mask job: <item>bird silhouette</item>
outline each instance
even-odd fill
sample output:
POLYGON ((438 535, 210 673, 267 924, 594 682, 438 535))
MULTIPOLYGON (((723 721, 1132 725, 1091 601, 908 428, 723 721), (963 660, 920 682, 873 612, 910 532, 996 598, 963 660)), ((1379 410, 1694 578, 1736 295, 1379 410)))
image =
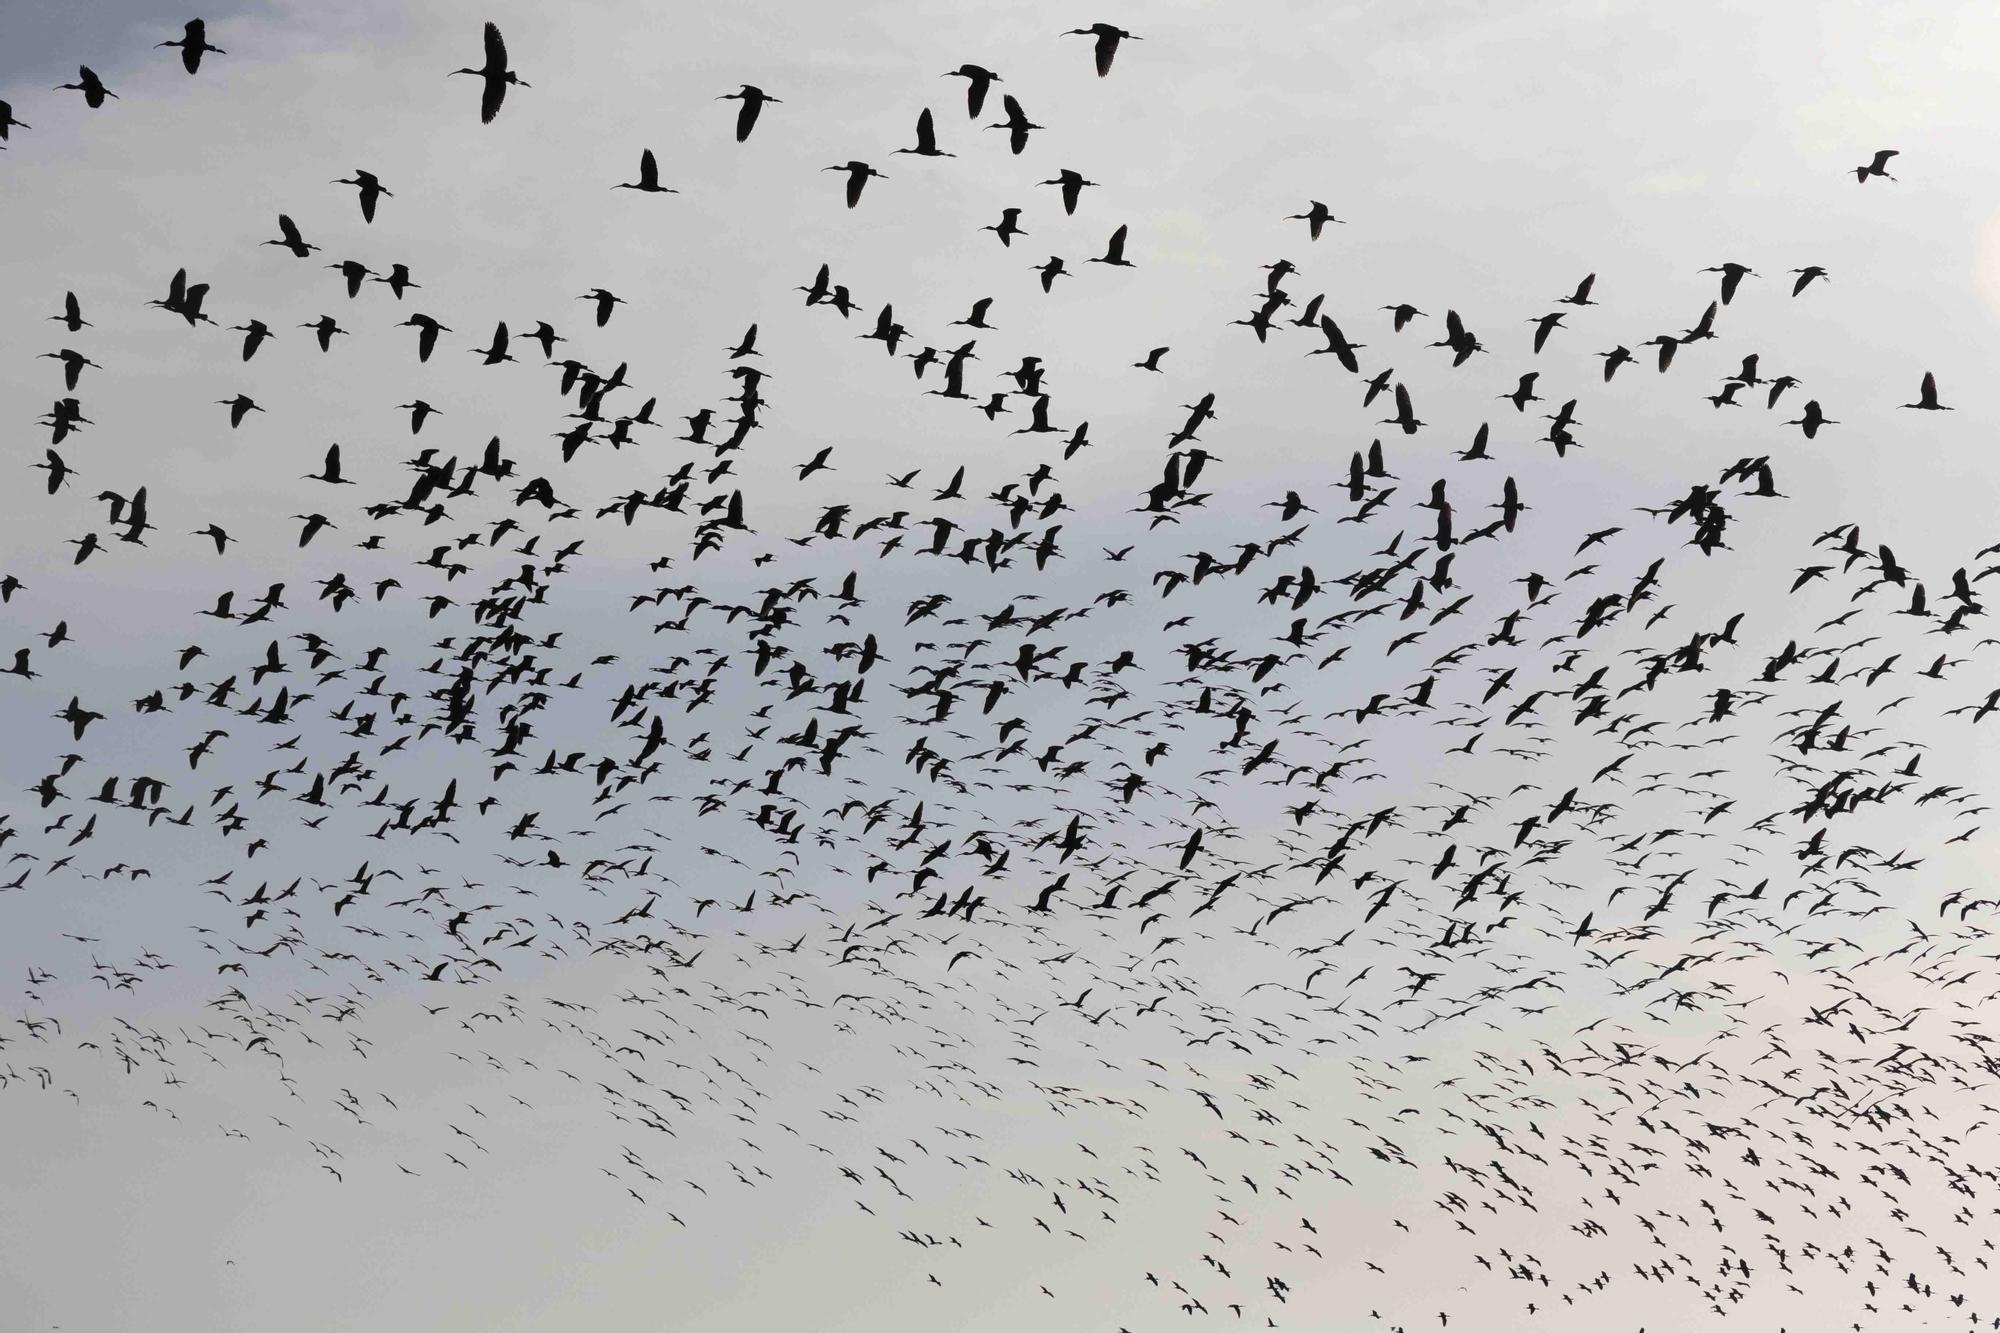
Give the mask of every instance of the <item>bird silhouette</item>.
POLYGON ((501 108, 509 86, 530 87, 508 65, 508 55, 503 37, 496 25, 489 21, 483 25, 483 64, 478 68, 464 67, 451 71, 451 75, 468 74, 481 79, 480 120, 482 124, 491 124, 501 108))

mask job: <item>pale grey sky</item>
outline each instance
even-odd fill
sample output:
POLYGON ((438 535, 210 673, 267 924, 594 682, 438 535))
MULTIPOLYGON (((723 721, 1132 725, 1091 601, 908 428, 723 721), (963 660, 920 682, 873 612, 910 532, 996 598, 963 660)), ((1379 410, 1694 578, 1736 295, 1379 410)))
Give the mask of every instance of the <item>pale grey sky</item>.
POLYGON ((1953 573, 1992 541, 1985 372, 2000 347, 2000 182, 1987 8, 1582 4, 729 5, 711 11, 266 3, 205 12, 216 55, 192 79, 161 49, 188 14, 133 2, 0 13, 0 97, 11 102, 0 390, 15 426, 0 664, 26 646, 38 678, 0 680, 9 826, 0 890, 0 973, 23 987, 0 1032, 0 1295, 20 1328, 915 1329, 1198 1327, 1568 1329, 1906 1327, 1993 1321, 1983 1027, 1989 851, 1974 797, 1998 775, 1966 713, 1997 685, 1982 620, 1942 636, 1953 573), (523 333, 546 317, 593 371, 630 364, 607 419, 655 397, 663 429, 559 458, 567 402, 523 333), (521 621, 540 643, 481 660, 476 741, 427 732, 484 597, 530 562, 548 593, 521 621), (911 376, 908 351, 976 339, 966 388, 982 400, 1037 355, 1061 436, 1025 435, 1026 397, 992 423, 911 376), (732 412, 729 349, 756 322, 762 426, 714 483, 681 419, 732 412), (399 512, 418 448, 472 461, 495 434, 517 466, 433 523, 399 512), (1769 456, 1780 500, 1722 485, 1730 549, 1705 558, 1655 515, 1741 458, 1769 456), (1200 504, 1155 527, 1142 509, 1187 406, 1213 392, 1200 504), (1358 602, 1336 580, 1425 549, 1439 477, 1457 512, 1451 581, 1399 619, 1437 549, 1358 602), (45 495, 41 461, 65 346, 87 354, 66 490, 45 495), (1000 570, 919 556, 937 516, 1031 537, 1000 570), (856 678, 863 729, 827 777, 797 736, 856 678), (470 78, 490 18, 527 83, 482 127, 470 78), (1695 327, 1727 261, 1758 272, 1662 375, 1643 340, 1695 327), (1886 796, 1830 823, 1787 814, 1842 769, 1886 796), (1357 379, 1286 321, 1315 293, 1360 351, 1357 379), (1349 524, 1348 457, 1381 439, 1394 493, 1349 524), (1705 401, 1749 354, 1800 383, 1770 412, 1760 383, 1726 409, 1705 401), (750 528, 696 559, 697 507, 741 487, 750 528), (1016 520, 991 495, 1046 464, 1066 509, 1016 520), (685 514, 593 515, 694 465, 685 514), (145 773, 188 828, 85 799, 145 773), (177 267, 210 287, 204 328, 151 308, 177 267), (1138 34, 1101 80, 1073 28, 1103 17, 1138 34), (143 487, 155 530, 131 547, 95 496, 143 487), (1647 663, 1740 614, 1729 640, 1646 689, 1647 663), (1282 257, 1292 302, 1265 345, 1242 327, 1282 257), (347 297, 326 264, 352 258, 421 285, 347 297), (624 778, 657 716, 659 772, 595 801, 597 760, 624 778), (540 693, 515 773, 495 773, 507 707, 540 693), (239 616, 280 580, 287 609, 251 626, 197 617, 231 589, 239 616), (748 82, 780 98, 740 146, 725 93, 748 82), (825 262, 860 307, 847 322, 796 294, 825 262), (1529 508, 1513 534, 1470 544, 1512 476, 1529 508), (1427 425, 1401 434, 1363 381, 1386 370, 1427 425), (976 123, 948 70, 969 61, 1003 74, 976 123), (1881 542, 1929 589, 1929 619, 1877 576, 1881 542), (1433 347, 1451 308, 1486 345, 1460 370, 1433 347), (394 191, 368 226, 339 178, 360 166, 394 191), (51 87, 83 63, 120 95, 99 111, 51 87), (913 333, 897 363, 863 340, 884 302, 913 333), (1305 566, 1327 587, 1304 610, 1256 594, 1305 566), (1018 157, 993 128, 1005 92, 1040 126, 1018 157), (1580 638, 1592 601, 1631 590, 1659 559, 1656 587, 1580 638), (990 899, 973 924, 915 915, 970 886, 990 899), (881 169, 852 211, 827 166, 854 158, 881 169), (1578 449, 1556 459, 1542 415, 1574 397, 1578 449), (756 625, 766 591, 811 578, 788 623, 756 625), (1304 526, 1238 575, 1181 576, 1304 526), (672 196, 615 191, 650 147, 672 196), (1072 218, 1042 182, 1067 167, 1094 180, 1072 218), (298 700, 287 728, 240 711, 284 683, 298 700), (320 250, 307 263, 266 245, 284 212, 320 250), (512 493, 541 475, 579 516, 555 519, 512 493), (948 158, 897 155, 928 106, 948 158), (962 657, 951 715, 912 687, 962 657), (1317 198, 1344 221, 1314 243, 1292 215, 1317 198), (1836 422, 1811 442, 1783 424, 1811 398, 1836 422), (600 330, 577 295, 602 285, 627 301, 600 330), (79 742, 55 716, 73 696, 104 715, 79 742), (458 781, 446 829, 382 829, 431 809, 458 781), (276 336, 247 363, 231 327, 255 316, 276 336), (326 313, 351 332, 322 356, 302 325, 326 313), (1904 412, 1928 370, 1954 413, 1904 412), (305 480, 337 441, 352 489, 305 480), (419 365, 410 312, 451 326, 419 365), (863 677, 840 645, 872 632, 882 660, 863 677), (1773 687, 1757 678, 1790 640, 1808 654, 1773 687), (1186 660, 1206 640, 1269 675, 1186 660), (1858 522, 1865 562, 1812 539, 1858 522), (520 363, 477 365, 499 319, 520 363), (1133 269, 1089 264, 1123 224, 1133 269), (241 392, 266 408, 232 432, 220 400, 241 392), (1004 249, 984 228, 1012 205, 1026 234, 1004 249), (56 809, 27 793, 74 754, 56 809), (840 537, 805 540, 832 504, 852 505, 840 537), (1894 146, 1893 184, 1846 173, 1894 146), (547 679, 488 681, 522 650, 547 679), (909 762, 918 741, 951 760, 948 781, 909 762), (1071 270, 1044 296, 1031 269, 1055 253, 1071 270), (360 594, 336 614, 318 590, 337 573, 360 594), (92 328, 47 323, 73 289, 92 328), (1812 752, 1791 730, 1840 703, 1812 752), (612 715, 625 686, 678 689, 612 715), (414 440, 398 403, 441 409, 414 440), (1529 320, 1568 312, 1538 356, 1529 320), (1497 401, 1535 370, 1540 404, 1497 401), (1493 461, 1457 461, 1484 421, 1493 461), (1606 384, 1596 352, 1640 354, 1606 384), (301 549, 297 513, 336 524, 301 549), (989 296, 991 331, 952 327, 989 296), (1596 306, 1556 305, 1589 272, 1596 306), (554 842, 505 837, 530 812, 554 842), (251 681, 273 640, 288 672, 251 681), (1380 306, 1428 312, 1399 335, 1380 306), (234 712, 201 700, 233 673, 234 712), (1064 872, 1052 915, 1026 910, 1064 872), (298 805, 320 775, 334 808, 298 805))

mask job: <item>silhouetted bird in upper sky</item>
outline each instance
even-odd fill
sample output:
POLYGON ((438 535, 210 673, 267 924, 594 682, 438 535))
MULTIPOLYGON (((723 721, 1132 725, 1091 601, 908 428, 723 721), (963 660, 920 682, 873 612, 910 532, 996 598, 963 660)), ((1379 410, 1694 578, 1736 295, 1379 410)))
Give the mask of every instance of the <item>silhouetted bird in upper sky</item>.
POLYGON ((480 68, 462 67, 451 72, 452 75, 469 74, 482 78, 480 117, 482 124, 491 123, 501 108, 508 86, 530 87, 507 67, 507 53, 503 37, 495 24, 489 21, 485 23, 483 32, 484 62, 480 68))
POLYGON ((1897 179, 1887 172, 1886 167, 1890 159, 1899 155, 1899 150, 1877 150, 1869 163, 1853 168, 1853 172, 1858 182, 1864 184, 1871 176, 1891 180, 1897 179))
POLYGON ((1107 76, 1110 71, 1121 40, 1140 40, 1131 33, 1108 23, 1098 22, 1089 27, 1070 30, 1064 35, 1083 35, 1093 37, 1096 73, 1100 77, 1107 76))
POLYGON ((735 138, 738 143, 745 142, 757 122, 764 104, 781 104, 781 99, 770 96, 754 85, 745 84, 735 93, 720 95, 714 100, 739 100, 740 105, 735 124, 735 138))
POLYGON ((100 108, 107 97, 116 99, 119 95, 104 86, 96 73, 87 66, 80 66, 78 81, 55 86, 59 90, 73 90, 82 92, 88 106, 93 109, 100 108))
POLYGON ((968 63, 940 77, 959 77, 967 80, 967 101, 968 117, 975 119, 982 113, 987 92, 991 84, 1004 81, 998 74, 977 65, 968 63))
POLYGON ((197 72, 204 53, 227 54, 222 48, 207 44, 204 19, 196 18, 186 22, 182 39, 158 43, 156 47, 178 47, 181 51, 181 61, 186 72, 191 76, 197 72))

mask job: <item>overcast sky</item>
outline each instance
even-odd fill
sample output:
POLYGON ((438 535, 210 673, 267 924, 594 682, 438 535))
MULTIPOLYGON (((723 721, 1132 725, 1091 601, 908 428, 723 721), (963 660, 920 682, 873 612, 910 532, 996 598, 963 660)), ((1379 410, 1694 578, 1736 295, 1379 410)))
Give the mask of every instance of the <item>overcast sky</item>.
MULTIPOLYGON (((533 633, 562 632, 557 680, 606 655, 589 688, 558 698, 524 766, 550 749, 626 756, 644 735, 604 721, 618 682, 712 645, 745 660, 735 625, 661 635, 633 595, 691 583, 717 606, 815 576, 827 592, 856 568, 868 605, 851 628, 808 603, 814 670, 844 633, 880 632, 880 723, 842 776, 796 796, 808 810, 927 799, 954 835, 1093 811, 1093 849, 1141 867, 1127 898, 1172 872, 1177 846, 1204 819, 1262 902, 1313 889, 1309 847, 1386 806, 1443 801, 1433 782, 1497 798, 1480 843, 1504 844, 1520 820, 1619 751, 1556 712, 1539 768, 1517 755, 1447 759, 1430 718, 1377 724, 1361 784, 1334 784, 1324 810, 1244 777, 1179 727, 1194 692, 1168 618, 1267 652, 1291 621, 1239 579, 1161 595, 1152 574, 1286 530, 1266 506, 1297 490, 1317 510, 1310 542, 1270 568, 1364 568, 1398 530, 1432 521, 1413 505, 1447 475, 1463 529, 1491 520, 1503 477, 1534 506, 1518 539, 1460 553, 1476 628, 1430 630, 1422 660, 1484 634, 1513 581, 1593 563, 1628 588, 1658 555, 1668 624, 1610 631, 1600 660, 1668 649, 1743 612, 1738 686, 1839 613, 1851 584, 1787 593, 1837 523, 1891 545, 1935 600, 1995 540, 1989 368, 2000 353, 1999 14, 1974 4, 248 5, 206 11, 212 55, 192 79, 162 42, 189 16, 136 0, 0 12, 0 95, 28 125, 5 152, 0 365, 16 466, 0 567, 27 585, 0 611, 0 649, 33 649, 38 679, 0 687, 20 891, 0 892, 0 976, 29 979, 0 1051, 0 1298, 26 1329, 1065 1329, 1194 1327, 1147 1272, 1288 1327, 1698 1327, 1721 1244, 1759 1272, 1744 1298, 1752 1328, 1832 1327, 1855 1319, 1856 1277, 1821 1284, 1822 1267, 1786 1283, 1747 1210, 1703 1235, 1703 1202, 1764 1189, 1665 1172, 1602 1243, 1571 1226, 1603 1205, 1601 1117, 1660 1089, 1618 1067, 1584 1080, 1539 1046, 1611 1013, 1728 1112, 1769 1127, 1768 1156, 1800 1125, 1741 1079, 1769 1023, 1795 1023, 1842 980, 1758 950, 1842 936, 1846 966, 1903 945, 1940 897, 1991 875, 1984 839, 1943 846, 1953 810, 1865 811, 1853 837, 1926 865, 1882 878, 1898 910, 1700 944, 1706 891, 1659 924, 1657 963, 1715 948, 1698 1013, 1621 992, 1611 944, 1578 953, 1576 923, 1633 925, 1655 889, 1604 900, 1625 871, 1586 838, 1482 965, 1562 976, 1545 1010, 1413 1031, 1412 1011, 1387 1017, 1445 911, 1386 917, 1308 1002, 1251 987, 1313 964, 1288 951, 1358 925, 1366 893, 1244 936, 1260 913, 1036 919, 1018 909, 1058 870, 1024 835, 986 931, 913 926, 906 955, 842 971, 837 933, 877 912, 920 910, 866 877, 876 843, 799 845, 790 861, 752 823, 756 793, 692 813, 780 692, 729 672, 705 715, 665 710, 674 729, 660 791, 604 825, 588 792, 500 782, 488 759, 435 739, 377 759, 398 801, 459 779, 507 822, 467 824, 463 842, 367 838, 382 814, 343 808, 322 832, 255 788, 308 753, 321 769, 362 745, 319 717, 305 753, 239 715, 198 777, 184 776, 207 714, 142 726, 129 703, 176 680, 247 676, 269 638, 329 634, 347 661, 383 644, 416 691, 466 606, 521 562, 476 550, 452 583, 417 566, 460 531, 400 517, 378 556, 360 505, 404 490, 418 447, 474 459, 490 436, 587 514, 706 452, 674 443, 682 418, 727 410, 729 348, 758 324, 769 406, 734 474, 755 531, 690 559, 690 521, 550 523, 540 555, 587 537, 533 633), (952 612, 1084 606, 1114 587, 1131 597, 1055 631, 1070 661, 1135 648, 1131 693, 1175 750, 1162 796, 924 787, 903 756, 929 704, 894 694, 925 648, 980 634, 904 626, 905 607, 948 591, 952 612), (952 324, 992 297, 968 384, 982 399, 1025 355, 1045 364, 1053 412, 1093 444, 1058 467, 1062 557, 979 568, 791 544, 829 505, 930 514, 955 467, 975 501, 1055 456, 859 341, 885 302, 916 348, 973 336, 952 324), (381 937, 345 936, 310 893, 313 943, 404 969, 372 980, 313 951, 221 978, 259 880, 338 884, 365 863, 491 906, 562 953, 524 950, 486 985, 425 988, 438 922, 363 917, 381 937), (544 318, 670 428, 560 464, 568 406, 518 335, 544 318), (179 832, 106 812, 67 874, 30 789, 73 748, 71 826, 104 777, 170 774, 197 827, 179 832), (1408 385, 1425 432, 1287 328, 1264 344, 1235 326, 1288 259, 1296 301, 1320 292, 1363 360, 1408 385), (1445 1159, 1484 1164, 1486 1115, 1548 1148, 1537 1207, 1454 1230, 1445 1159), (1783 502, 1732 500, 1732 550, 1706 560, 1638 510, 1769 455, 1783 502), (663 895, 661 918, 706 934, 685 974, 596 955, 565 928, 663 895), (1166 530, 1131 512, 1160 475, 1166 439, 1204 393, 1210 499, 1166 530), (37 423, 62 391, 53 350, 98 361, 76 391, 92 424, 64 448, 68 487, 44 495, 37 423), (1343 527, 1348 456, 1380 438, 1400 487, 1386 518, 1343 527), (637 1069, 695 1100, 673 1137, 599 1093, 637 1069), (1801 381, 1777 412, 1705 401, 1746 354, 1801 381), (476 118, 481 23, 504 31, 521 78, 490 126, 476 118), (1693 327, 1739 261, 1758 273, 1669 374, 1645 340, 1693 327), (1060 1004, 1087 987, 1134 1009, 1161 988, 1175 1026, 1091 1023, 1060 1004), (293 610, 267 633, 195 615, 283 579, 293 610), (158 529, 142 552, 112 540, 99 492, 145 488, 158 529), (224 987, 250 991, 286 1052, 274 1065, 215 1015, 224 987), (146 308, 180 267, 209 285, 214 328, 146 308), (1108 78, 1062 33, 1104 18, 1132 31, 1108 78), (349 299, 324 264, 354 258, 421 284, 349 299), (255 806, 263 859, 200 825, 216 803, 255 806), (1561 1304, 1562 1287, 1693 1255, 1673 1284, 1641 1280, 1561 1304), (1427 346, 1456 309, 1490 349, 1461 371, 1427 346), (643 846, 663 882, 587 878, 573 864, 643 846), (845 324, 795 291, 825 262, 861 308, 845 324), (1210 1022, 1285 1035, 1243 1055, 1187 1045, 1210 1022), (753 83, 781 100, 734 142, 735 103, 714 99, 753 83), (943 72, 970 61, 1001 72, 984 115, 943 72), (824 166, 864 159, 883 171, 852 211, 824 166), (1000 92, 1041 126, 1018 158, 995 129, 1000 92), (87 64, 119 95, 92 111, 55 86, 87 64), (1540 414, 1574 399, 1581 448, 1551 451, 1540 414), (1528 323, 1595 273, 1544 354, 1528 323), (523 364, 487 370, 470 353, 504 320, 523 364), (86 743, 53 716, 74 694, 109 715, 86 743), (425 310, 450 327, 432 361, 396 323, 425 310), (364 226, 348 186, 358 166, 394 192, 364 226), (530 810, 575 853, 495 837, 530 810), (334 622, 313 583, 339 571, 365 591, 334 622), (174 1041, 175 1064, 120 1062, 139 1029, 174 1041), (671 196, 613 190, 644 148, 671 196), (1072 167, 1093 181, 1074 217, 1041 182, 1072 167), (926 107, 951 158, 899 154, 926 107), (1554 1289, 1507 1278, 1496 1246, 1533 1254, 1554 1289), (1836 422, 1811 442, 1779 423, 1815 398, 1836 422), (324 249, 303 264, 275 246, 278 213, 324 249), (303 479, 340 442, 355 491, 303 479), (228 326, 265 319, 276 337, 246 363, 228 326), (1319 1145, 1351 1182, 1285 1173, 1319 1145), (300 325, 331 313, 349 333, 322 355, 300 325), (1133 269, 1085 263, 1127 225, 1133 269), (92 974, 172 959, 129 993, 92 974), (1927 370, 1954 413, 1906 413, 1927 370), (602 286, 624 299, 602 330, 578 294, 602 286), (235 431, 217 401, 245 392, 264 408, 235 431), (1309 240, 1300 212, 1323 200, 1344 222, 1309 240), (1020 207, 1024 235, 1003 248, 982 228, 1020 207), (1489 421, 1494 463, 1451 464, 1489 421), (1055 253, 1072 271, 1044 296, 1031 269, 1055 253), (1380 307, 1408 301, 1428 314, 1398 335, 1380 307), (239 540, 220 558, 193 532, 217 522, 239 540), (1497 401, 1534 368, 1545 402, 1497 401), (92 328, 48 322, 74 290, 92 328), (301 550, 293 514, 338 526, 301 550), (1851 175, 1887 147, 1895 182, 1851 175), (1640 353, 1606 385, 1596 353, 1640 353)), ((1974 790, 2000 771, 1945 706, 1978 703, 1990 658, 1882 722, 1925 772, 1974 790)), ((1289 664, 1267 711, 1323 717, 1423 675, 1371 636, 1351 664, 1289 664)), ((1769 759, 1789 698, 1744 725, 1727 777, 1644 751, 1748 820, 1797 796, 1769 759)), ((1850 1175, 1836 1189, 1864 1209, 1813 1237, 1885 1235, 1892 1203, 1949 1226, 1960 1200, 1928 1177, 1894 1200, 1850 1175)), ((1019 711, 1038 751, 1094 716, 1084 689, 1010 697, 992 717, 953 717, 990 745, 993 725, 1019 711)), ((1864 718, 1940 646, 1871 601, 1853 668, 1906 652, 1864 718)), ((1974 999, 1908 959, 1872 966, 1870 996, 1888 1010, 1974 999)), ((1777 843, 1669 864, 1713 883, 1799 872, 1777 843)), ((1548 670, 1589 597, 1573 591, 1494 672, 1548 670)), ((1983 1096, 1946 1078, 1910 1098, 1967 1139, 1983 1096)), ((1439 848, 1411 818, 1371 856, 1420 881, 1439 848)), ((1700 818, 1690 790, 1621 793, 1622 820, 1700 818)), ((1636 706, 1697 718, 1721 677, 1672 681, 1636 706)), ((1440 696, 1469 718, 1490 676, 1444 669, 1440 696)), ((1893 1284, 1946 1232, 1899 1236, 1893 1284)), ((1959 1288, 1995 1317, 1989 1271, 1959 1288)), ((517 512, 497 486, 471 526, 517 512)))

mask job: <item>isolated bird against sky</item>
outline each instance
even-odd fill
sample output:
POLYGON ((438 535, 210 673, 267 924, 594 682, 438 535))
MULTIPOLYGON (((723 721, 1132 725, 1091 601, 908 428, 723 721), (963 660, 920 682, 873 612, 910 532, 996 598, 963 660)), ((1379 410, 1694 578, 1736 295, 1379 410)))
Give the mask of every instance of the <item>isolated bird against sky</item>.
POLYGON ((1128 232, 1128 225, 1122 224, 1113 231, 1108 240, 1105 255, 1087 261, 1115 267, 1133 267, 1132 263, 1124 257, 1124 253, 1128 232))
POLYGON ((1080 172, 1066 168, 1059 171, 1056 177, 1038 183, 1043 186, 1058 186, 1065 214, 1073 216, 1083 188, 1095 186, 1097 182, 1084 178, 1080 172))
POLYGON ((1721 304, 1727 306, 1732 300, 1744 276, 1756 276, 1748 267, 1734 262, 1730 262, 1706 268, 1700 271, 1721 274, 1720 297, 1721 304))
POLYGON ((190 75, 196 74, 205 54, 227 55, 224 49, 208 44, 204 19, 197 18, 186 21, 182 38, 157 43, 158 47, 178 47, 181 52, 181 61, 186 72, 190 75))
POLYGON ((941 76, 966 79, 966 100, 968 118, 977 119, 982 113, 988 91, 992 84, 1005 81, 999 75, 978 65, 967 63, 941 76))
POLYGON ((385 188, 373 173, 356 168, 352 177, 337 179, 330 183, 351 185, 356 188, 359 205, 364 222, 373 223, 379 198, 394 197, 392 192, 385 188))
POLYGON ((1319 240, 1324 226, 1329 223, 1342 224, 1342 220, 1333 216, 1325 204, 1317 200, 1312 200, 1306 212, 1287 216, 1287 220, 1303 220, 1308 223, 1310 239, 1314 241, 1319 240))
POLYGON ((119 95, 105 87, 95 72, 87 66, 79 66, 77 81, 55 86, 59 90, 71 90, 80 92, 83 96, 87 106, 93 109, 101 108, 107 98, 117 99, 119 95))
POLYGON ((858 160, 851 160, 846 163, 826 167, 821 170, 840 172, 846 176, 845 189, 846 208, 853 209, 859 203, 864 187, 870 179, 877 178, 887 179, 885 175, 868 164, 858 160))
POLYGON ((1028 119, 1019 102, 1010 94, 1003 94, 1002 103, 1006 116, 1005 120, 991 124, 987 128, 1007 130, 1010 152, 1017 156, 1024 152, 1029 143, 1029 131, 1045 128, 1028 119))
POLYGON ((745 142, 757 123, 763 107, 767 104, 780 104, 781 100, 766 93, 754 85, 744 84, 734 93, 719 95, 716 100, 738 100, 740 104, 735 123, 735 140, 739 143, 745 142))
POLYGON ((1065 35, 1078 35, 1092 37, 1094 44, 1094 59, 1096 71, 1099 77, 1108 76, 1122 40, 1140 40, 1129 32, 1108 23, 1098 22, 1086 28, 1072 29, 1065 35))
POLYGON ((610 188, 617 189, 630 189, 644 193, 678 193, 675 189, 660 185, 657 163, 652 149, 643 149, 641 155, 637 182, 621 182, 610 188))
POLYGON ((530 87, 508 65, 508 56, 504 40, 497 26, 489 21, 483 27, 483 64, 478 68, 464 67, 451 71, 452 75, 464 74, 473 75, 481 80, 480 120, 482 124, 490 124, 499 113, 509 86, 530 87))
POLYGON ((896 154, 911 154, 930 157, 950 157, 956 155, 940 150, 937 146, 931 110, 927 106, 919 114, 916 124, 916 144, 912 147, 893 150, 896 154))
POLYGON ((1899 155, 1899 150, 1885 149, 1876 151, 1868 163, 1852 168, 1858 183, 1865 185, 1871 177, 1895 181, 1886 169, 1890 160, 1899 155))
POLYGON ((1930 411, 1944 410, 1948 411, 1954 409, 1940 403, 1934 375, 1926 370, 1921 379, 1918 401, 1900 405, 1900 407, 1930 411))

